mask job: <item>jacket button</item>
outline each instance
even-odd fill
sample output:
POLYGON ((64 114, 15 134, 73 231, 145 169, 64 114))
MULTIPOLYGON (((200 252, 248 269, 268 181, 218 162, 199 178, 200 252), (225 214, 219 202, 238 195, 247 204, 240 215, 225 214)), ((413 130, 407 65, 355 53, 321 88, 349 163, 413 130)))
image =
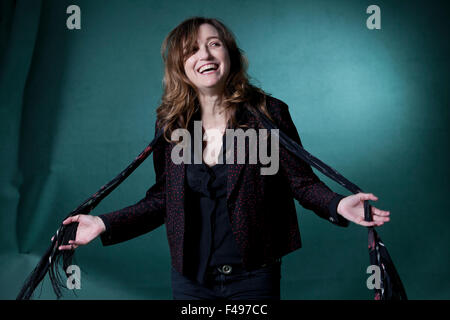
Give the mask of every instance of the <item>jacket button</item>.
POLYGON ((336 220, 332 217, 331 217, 328 219, 332 222, 334 222, 336 220))
POLYGON ((232 267, 229 265, 223 265, 220 269, 220 271, 224 274, 230 274, 232 270, 232 267))

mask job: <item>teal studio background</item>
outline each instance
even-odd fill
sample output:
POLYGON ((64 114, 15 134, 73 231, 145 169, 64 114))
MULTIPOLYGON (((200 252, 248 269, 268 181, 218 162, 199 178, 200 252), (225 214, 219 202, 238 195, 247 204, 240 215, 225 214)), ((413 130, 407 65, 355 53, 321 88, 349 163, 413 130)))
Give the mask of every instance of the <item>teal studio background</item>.
MULTIPOLYGON (((15 299, 25 279, 50 244, 50 239, 64 217, 128 165, 153 138, 156 107, 161 99, 163 69, 160 47, 165 36, 184 19, 196 15, 219 18, 232 30, 250 62, 249 71, 253 83, 287 103, 305 148, 365 190, 378 196, 377 207, 391 211, 391 222, 377 229, 393 257, 410 299, 450 299, 449 216, 447 201, 449 191, 449 11, 442 1, 230 1, 16 0, 2 0, 1 4, 0 101, 1 163, 0 178, 0 299, 15 299), (81 8, 81 30, 68 30, 66 8, 73 3, 81 8), (368 30, 366 8, 373 3, 381 8, 381 30, 368 30)), ((373 299, 373 293, 366 286, 368 264, 367 229, 354 224, 347 228, 338 228, 297 204, 303 248, 284 257, 282 266, 281 299, 373 299)), ((77 250, 76 261, 82 270, 80 291, 66 291, 63 299, 171 299, 170 278, 170 258, 164 225, 154 231, 124 243, 103 248, 99 239, 77 250)), ((140 200, 155 179, 151 157, 91 213, 98 215, 128 206, 140 200)), ((37 299, 55 299, 48 276, 34 294, 37 299)), ((334 191, 349 195, 341 186, 315 171, 334 191)))

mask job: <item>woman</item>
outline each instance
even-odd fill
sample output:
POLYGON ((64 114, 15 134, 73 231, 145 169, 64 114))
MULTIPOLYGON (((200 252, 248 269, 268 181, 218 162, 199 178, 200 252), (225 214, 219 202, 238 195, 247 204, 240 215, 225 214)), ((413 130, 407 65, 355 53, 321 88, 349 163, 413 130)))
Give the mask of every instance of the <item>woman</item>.
POLYGON ((379 226, 389 220, 389 212, 372 207, 373 222, 364 221, 363 200, 378 200, 372 193, 361 193, 345 197, 330 190, 312 171, 311 167, 280 146, 279 151, 279 171, 271 176, 260 174, 261 163, 226 163, 222 161, 228 151, 237 151, 237 143, 229 150, 225 138, 225 129, 253 129, 263 128, 257 119, 245 109, 247 105, 258 108, 274 121, 279 128, 299 144, 300 140, 285 103, 272 97, 250 84, 246 72, 247 64, 230 31, 219 20, 195 17, 183 22, 167 35, 162 47, 162 53, 165 64, 164 91, 161 104, 157 110, 157 121, 155 128, 164 128, 164 136, 154 149, 154 164, 157 182, 146 192, 146 197, 136 204, 114 212, 98 216, 80 215, 65 219, 64 224, 79 222, 76 239, 59 249, 69 250, 88 243, 100 235, 103 245, 110 245, 131 239, 165 224, 171 254, 173 299, 280 299, 280 263, 283 256, 301 247, 294 197, 304 207, 336 225, 346 227, 350 221, 363 226, 379 226), (172 134, 178 129, 194 130, 194 122, 201 120, 204 143, 200 151, 200 163, 178 163, 173 162, 174 148, 178 143, 172 134), (224 139, 208 139, 213 131, 224 139))

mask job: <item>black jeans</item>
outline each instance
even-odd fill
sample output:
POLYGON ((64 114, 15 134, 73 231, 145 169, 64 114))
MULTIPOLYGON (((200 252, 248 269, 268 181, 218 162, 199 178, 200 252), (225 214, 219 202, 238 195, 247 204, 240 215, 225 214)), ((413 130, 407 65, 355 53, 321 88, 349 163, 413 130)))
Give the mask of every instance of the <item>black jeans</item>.
POLYGON ((217 300, 280 300, 281 259, 273 264, 250 271, 241 270, 233 271, 229 274, 224 274, 215 269, 209 275, 206 284, 201 284, 182 275, 172 268, 171 273, 173 300, 208 300, 212 299, 217 300))

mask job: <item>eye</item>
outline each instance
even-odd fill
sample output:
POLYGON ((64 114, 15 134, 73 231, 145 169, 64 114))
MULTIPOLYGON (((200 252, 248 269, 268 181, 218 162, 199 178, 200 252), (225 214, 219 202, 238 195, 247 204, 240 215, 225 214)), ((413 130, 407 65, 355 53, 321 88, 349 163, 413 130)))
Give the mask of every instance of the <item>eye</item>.
POLYGON ((219 42, 212 42, 211 45, 220 46, 221 46, 221 43, 219 42))

